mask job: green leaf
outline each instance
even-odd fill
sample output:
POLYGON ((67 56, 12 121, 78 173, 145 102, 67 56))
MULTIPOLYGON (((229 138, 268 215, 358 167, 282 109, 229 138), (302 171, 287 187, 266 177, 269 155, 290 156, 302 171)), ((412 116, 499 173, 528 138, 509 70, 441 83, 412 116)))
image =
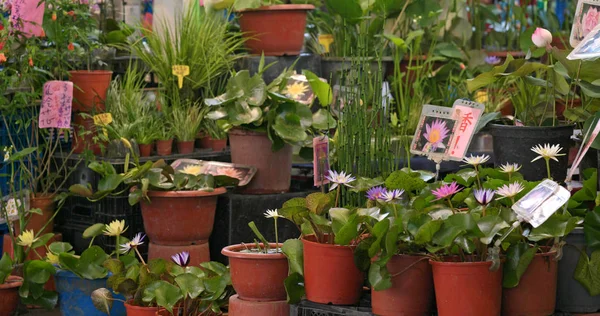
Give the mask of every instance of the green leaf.
POLYGON ((576 217, 572 217, 569 213, 561 214, 557 212, 548 218, 548 220, 538 227, 533 229, 528 237, 528 239, 535 242, 546 239, 558 237, 563 237, 570 233, 577 225, 581 218, 576 217))
POLYGON ((597 250, 592 253, 590 260, 586 253, 582 252, 574 273, 574 278, 579 281, 582 286, 586 288, 590 295, 593 296, 600 295, 600 251, 597 250))
POLYGON ((467 80, 467 87, 469 92, 473 92, 479 89, 487 86, 497 81, 499 77, 498 75, 505 72, 509 65, 514 59, 511 55, 508 55, 504 63, 504 64, 496 66, 491 70, 487 72, 483 73, 472 79, 467 80))
POLYGON ((282 247, 282 251, 288 259, 289 269, 291 274, 295 273, 303 276, 303 245, 301 240, 297 239, 289 239, 284 242, 282 247))
POLYGON ((196 276, 192 274, 185 273, 176 277, 175 280, 181 291, 184 296, 188 296, 193 299, 197 298, 204 290, 204 285, 201 279, 196 276))
POLYGON ((58 293, 51 291, 47 291, 43 289, 42 285, 36 285, 40 288, 41 294, 36 298, 29 296, 25 296, 21 295, 21 303, 27 305, 41 306, 47 310, 53 310, 57 304, 58 300, 58 293))
POLYGON ((0 284, 4 284, 9 275, 10 276, 13 269, 13 262, 10 257, 7 253, 4 253, 2 257, 0 259, 0 284))
POLYGON ((312 127, 320 131, 327 131, 337 127, 337 122, 331 114, 327 109, 318 109, 312 116, 312 127))
POLYGON ((92 246, 84 251, 81 255, 78 261, 76 269, 78 274, 82 276, 83 278, 92 280, 97 279, 104 278, 108 274, 108 270, 102 266, 104 262, 109 256, 105 253, 103 249, 98 246, 92 246))
MULTIPOLYGON (((323 81, 315 74, 307 70, 303 70, 303 74, 305 75, 312 90, 315 94, 323 107, 327 107, 333 103, 333 92, 331 87, 328 83, 323 81)), ((314 126, 318 129, 325 129, 328 127, 322 128, 314 126)), ((324 111, 328 114, 330 112, 324 111)), ((314 115, 313 118, 314 121, 314 115)))
MULTIPOLYGON (((587 212, 584 222, 584 232, 586 244, 588 248, 592 251, 600 250, 600 207, 596 207, 593 211, 587 212)), ((592 179, 595 181, 597 179, 592 179)))
POLYGON ((291 273, 284 281, 284 285, 286 290, 287 296, 287 304, 296 304, 300 302, 302 298, 305 294, 304 281, 304 277, 299 273, 291 273))
POLYGON ((357 193, 365 192, 372 188, 373 187, 380 186, 384 184, 384 180, 380 177, 374 178, 359 177, 352 183, 353 187, 350 190, 357 193))
POLYGON ((50 276, 56 273, 55 267, 51 264, 45 261, 37 260, 33 260, 28 263, 26 269, 25 273, 27 280, 39 284, 45 284, 49 280, 50 276))
POLYGON ((253 221, 252 221, 248 223, 248 225, 258 239, 263 243, 263 247, 267 250, 269 249, 269 243, 266 239, 260 232, 253 221))
POLYGON ((94 306, 98 310, 106 314, 110 315, 110 311, 112 307, 113 303, 113 295, 108 289, 104 288, 94 290, 91 294, 91 299, 94 306))
POLYGON ((105 224, 99 223, 97 223, 87 228, 83 233, 83 239, 87 239, 99 236, 103 234, 105 226, 105 224))
POLYGON ((178 302, 184 298, 184 297, 179 288, 165 281, 157 281, 151 284, 144 290, 143 299, 147 303, 151 302, 155 300, 158 306, 162 307, 166 309, 171 313, 173 313, 173 308, 178 302))
POLYGON ((37 241, 32 244, 31 248, 35 249, 39 247, 45 246, 54 236, 54 234, 52 233, 48 233, 39 237, 37 241))
POLYGON ((379 262, 375 262, 369 267, 368 277, 369 283, 373 286, 374 290, 379 291, 391 288, 392 286, 391 278, 390 274, 385 265, 381 265, 379 262))
POLYGON ((229 274, 229 268, 221 263, 219 262, 214 261, 210 261, 208 262, 203 262, 199 265, 206 270, 213 272, 215 275, 222 276, 228 276, 229 274))
POLYGON ((331 219, 331 226, 334 233, 334 234, 338 234, 338 233, 342 228, 342 227, 348 223, 351 215, 351 211, 349 209, 343 208, 332 208, 329 210, 329 214, 331 219))
POLYGON ((359 231, 358 231, 360 220, 360 216, 357 214, 353 214, 349 218, 347 223, 341 228, 335 236, 335 243, 339 245, 348 245, 354 240, 358 237, 359 231))
POLYGON ((522 276, 527 270, 537 251, 537 247, 531 247, 526 243, 522 242, 514 245, 511 245, 507 252, 506 261, 503 267, 503 287, 508 288, 512 288, 517 287, 522 276))
POLYGON ((358 22, 363 15, 363 11, 360 4, 357 0, 325 0, 325 3, 329 11, 333 14, 337 14, 350 23, 354 23, 358 22))
POLYGON ((487 245, 491 244, 493 239, 502 229, 510 227, 510 225, 503 220, 500 216, 496 215, 489 215, 481 218, 477 223, 479 228, 484 235, 484 237, 481 237, 480 240, 482 243, 487 245))
POLYGON ((411 2, 406 8, 406 14, 409 19, 418 21, 418 24, 423 28, 429 26, 437 20, 438 16, 442 9, 440 5, 440 1, 434 0, 420 0, 411 2))
POLYGON ((306 198, 306 204, 309 210, 313 213, 320 216, 329 211, 335 202, 334 198, 331 195, 319 192, 309 194, 306 198))
POLYGON ((368 254, 371 259, 380 253, 382 247, 381 243, 385 240, 386 235, 390 227, 390 220, 385 219, 376 223, 371 231, 372 234, 375 238, 374 242, 371 245, 368 251, 368 254))
POLYGON ((85 185, 79 184, 75 184, 71 186, 70 185, 69 190, 73 195, 89 198, 93 196, 93 192, 92 189, 85 185))

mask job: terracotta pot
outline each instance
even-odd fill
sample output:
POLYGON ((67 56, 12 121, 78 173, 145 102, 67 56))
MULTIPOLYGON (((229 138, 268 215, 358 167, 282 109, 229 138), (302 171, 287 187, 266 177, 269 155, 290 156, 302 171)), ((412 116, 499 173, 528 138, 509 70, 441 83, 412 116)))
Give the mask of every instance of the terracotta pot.
POLYGON ((304 43, 304 37, 306 22, 307 12, 316 8, 312 5, 304 5, 287 4, 283 5, 264 6, 257 9, 239 11, 240 16, 239 21, 241 30, 244 38, 246 39, 245 44, 251 54, 259 55, 263 53, 267 56, 299 55, 304 43))
POLYGON ((198 244, 190 245, 175 246, 167 245, 160 245, 150 242, 148 248, 148 256, 149 260, 157 258, 161 258, 171 262, 171 256, 184 251, 190 253, 190 266, 199 266, 201 263, 210 261, 210 250, 208 242, 198 244))
POLYGON ((23 278, 16 276, 9 276, 4 284, 0 284, 0 315, 12 315, 16 310, 18 306, 19 300, 19 288, 23 283, 23 278))
MULTIPOLYGON (((39 232, 40 236, 54 231, 54 219, 50 220, 53 216, 55 212, 55 204, 54 199, 57 194, 37 194, 39 195, 32 196, 30 200, 30 209, 39 209, 42 211, 42 215, 36 214, 29 214, 27 224, 25 228, 27 230, 32 230, 36 233, 39 232), (42 228, 48 222, 50 223, 40 232, 42 228)), ((17 236, 21 234, 20 227, 17 220, 15 227, 15 235, 17 236)))
POLYGON ((214 139, 211 137, 203 137, 199 139, 200 143, 200 148, 209 148, 217 152, 225 150, 227 146, 227 138, 221 139, 214 139))
POLYGON ((342 246, 330 244, 323 244, 316 242, 315 236, 307 236, 302 239, 304 250, 304 272, 306 296, 308 300, 316 303, 340 305, 353 305, 358 303, 361 295, 364 278, 364 274, 355 266, 353 253, 354 247, 350 246, 342 246))
POLYGON ((96 139, 99 133, 99 129, 94 123, 94 121, 92 117, 86 118, 79 114, 75 114, 72 124, 74 133, 73 134, 73 147, 74 153, 79 154, 83 153, 87 149, 92 151, 96 155, 102 155, 102 149, 100 145, 104 143, 96 139))
POLYGON ((157 155, 162 156, 167 156, 172 154, 173 140, 174 139, 171 139, 167 140, 157 140, 156 143, 156 149, 157 155))
POLYGON ((156 244, 163 245, 190 245, 196 243, 204 243, 208 240, 212 232, 218 196, 227 192, 225 188, 216 188, 213 192, 193 191, 147 191, 151 202, 141 200, 141 209, 145 231, 151 241, 156 244))
POLYGON ((281 301, 258 302, 241 299, 238 295, 234 295, 229 298, 229 304, 228 308, 230 316, 290 316, 290 305, 285 300, 281 301))
POLYGON ((396 315, 413 316, 431 315, 433 310, 434 296, 433 278, 431 266, 425 256, 394 255, 387 264, 387 268, 392 277, 392 287, 386 290, 380 291, 372 290, 372 310, 374 314, 384 316, 394 316, 396 315))
POLYGON ((439 262, 429 260, 432 266, 433 276, 437 306, 439 316, 495 316, 500 315, 502 304, 501 305, 502 293, 502 267, 495 272, 489 271, 492 262, 439 262))
POLYGON ((181 154, 190 154, 194 152, 194 141, 177 141, 177 145, 178 153, 181 154))
POLYGON ((503 289, 502 298, 502 314, 507 316, 512 315, 522 315, 541 316, 552 315, 555 310, 557 288, 558 268, 558 262, 555 260, 556 252, 537 253, 525 272, 522 276, 518 286, 514 288, 507 288, 503 289))
POLYGON ((153 148, 153 143, 149 143, 151 144, 138 144, 139 149, 141 158, 142 157, 147 157, 151 156, 153 148))
POLYGON ((159 310, 159 307, 145 307, 141 306, 131 305, 133 301, 131 300, 130 300, 125 303, 124 303, 127 314, 127 316, 155 316, 159 310))
MULTIPOLYGON (((287 257, 282 253, 273 253, 269 254, 255 253, 245 253, 240 251, 249 248, 257 248, 253 245, 246 245, 239 244, 226 247, 222 249, 221 253, 229 258, 229 262, 232 282, 234 288, 241 299, 248 301, 285 301, 287 296, 285 290, 284 281, 288 275, 288 264, 287 257)), ((276 249, 276 243, 270 243, 271 249, 276 249)))
POLYGON ((249 194, 272 194, 288 192, 291 181, 292 151, 292 147, 287 144, 280 150, 276 152, 272 152, 271 148, 272 144, 266 133, 260 133, 239 129, 234 129, 229 132, 230 145, 231 149, 231 159, 234 164, 239 164, 255 166, 257 170, 256 174, 250 183, 243 188, 243 192, 249 194))
POLYGON ((170 312, 163 308, 159 308, 158 311, 156 311, 154 315, 159 316, 168 316, 179 315, 179 313, 180 307, 174 307, 173 309, 173 313, 170 313, 170 312))
POLYGON ((93 71, 70 71, 70 79, 74 85, 72 110, 76 112, 91 112, 100 113, 104 111, 105 107, 104 103, 112 77, 112 71, 97 70, 93 71))

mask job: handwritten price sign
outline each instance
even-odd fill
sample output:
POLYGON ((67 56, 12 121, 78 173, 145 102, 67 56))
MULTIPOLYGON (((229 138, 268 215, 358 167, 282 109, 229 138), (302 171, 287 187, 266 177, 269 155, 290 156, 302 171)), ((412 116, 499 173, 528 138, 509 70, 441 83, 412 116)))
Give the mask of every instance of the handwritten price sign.
POLYGON ((39 124, 40 128, 70 128, 73 93, 73 83, 69 81, 49 81, 44 85, 44 89, 41 108, 39 118, 39 124))
POLYGON ((39 4, 40 0, 13 0, 12 4, 10 20, 12 25, 15 30, 23 32, 27 36, 41 36, 43 32, 42 26, 45 7, 44 3, 39 4))

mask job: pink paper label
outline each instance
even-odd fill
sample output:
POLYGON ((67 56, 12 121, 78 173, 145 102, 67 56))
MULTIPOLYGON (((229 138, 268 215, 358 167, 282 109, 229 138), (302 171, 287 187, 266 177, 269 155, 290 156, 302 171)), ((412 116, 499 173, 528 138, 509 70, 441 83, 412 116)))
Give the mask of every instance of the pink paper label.
POLYGON ((457 122, 457 126, 455 129, 455 133, 448 152, 449 156, 457 158, 462 160, 470 145, 471 140, 478 122, 484 110, 461 105, 455 105, 453 111, 453 117, 457 122))
POLYGON ((330 182, 325 178, 330 167, 329 158, 329 140, 326 136, 324 137, 317 137, 313 138, 313 160, 314 186, 321 186, 330 182))
POLYGON ((44 3, 39 4, 40 0, 13 0, 12 3, 10 20, 14 29, 22 32, 27 36, 41 36, 43 32, 42 26, 45 7, 44 3))
POLYGON ((73 83, 69 81, 49 81, 45 83, 39 119, 40 128, 70 128, 71 116, 71 111, 73 96, 73 83))

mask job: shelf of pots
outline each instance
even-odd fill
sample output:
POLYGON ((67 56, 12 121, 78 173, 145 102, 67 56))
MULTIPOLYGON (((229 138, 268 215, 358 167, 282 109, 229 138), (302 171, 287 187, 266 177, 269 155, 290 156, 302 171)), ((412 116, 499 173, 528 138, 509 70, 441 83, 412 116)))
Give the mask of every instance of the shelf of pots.
MULTIPOLYGON (((137 316, 172 315, 198 315, 206 313, 212 315, 221 315, 227 311, 227 303, 230 297, 234 293, 231 283, 231 278, 228 267, 216 262, 204 262, 198 265, 190 263, 194 260, 188 252, 177 253, 166 260, 162 258, 155 258, 146 262, 138 250, 139 245, 144 244, 146 235, 138 232, 132 240, 126 240, 121 237, 119 249, 121 256, 104 258, 102 265, 108 269, 110 277, 104 286, 93 290, 86 299, 92 301, 95 308, 94 313, 111 314, 116 306, 123 304, 127 315, 137 316)), ((112 226, 118 230, 122 227, 112 226)))
MULTIPOLYGON (((538 150, 551 152, 563 147, 567 152, 572 148, 573 127, 589 123, 593 119, 592 114, 599 109, 592 101, 597 95, 597 89, 590 83, 597 79, 599 75, 588 70, 598 64, 597 62, 583 61, 584 62, 566 60, 567 52, 551 47, 552 35, 547 31, 539 28, 532 35, 532 50, 536 48, 546 54, 547 63, 536 62, 523 59, 518 59, 508 56, 505 62, 467 82, 470 92, 480 91, 484 94, 506 94, 506 98, 498 102, 497 108, 511 108, 510 115, 487 125, 493 137, 495 166, 509 162, 524 165, 536 157, 530 149, 539 144, 538 150), (496 91, 501 86, 503 91, 496 91)), ((560 180, 565 179, 568 165, 568 158, 566 154, 554 157, 558 165, 553 167, 552 178, 560 180)), ((545 166, 539 164, 522 171, 526 180, 539 180, 547 175, 545 166)))
POLYGON ((240 30, 245 40, 245 45, 251 54, 259 55, 263 54, 268 56, 299 55, 304 43, 304 37, 307 20, 307 13, 316 8, 311 3, 315 0, 305 0, 293 1, 292 5, 280 0, 234 0, 232 1, 221 1, 217 5, 213 5, 213 9, 226 9, 232 2, 234 10, 239 17, 240 30))
POLYGON ((98 173, 102 176, 95 191, 89 186, 78 184, 72 185, 69 190, 74 194, 85 197, 92 201, 96 201, 113 193, 129 191, 129 201, 130 205, 140 204, 144 225, 144 229, 150 240, 149 247, 149 259, 160 258, 166 259, 173 255, 182 251, 192 252, 194 265, 210 259, 208 241, 213 229, 216 206, 218 196, 226 192, 226 187, 236 186, 240 180, 223 175, 215 175, 202 173, 202 167, 191 165, 180 171, 176 171, 162 160, 156 162, 148 161, 142 165, 137 156, 133 155, 135 162, 131 168, 127 156, 124 172, 119 174, 110 163, 105 161, 90 163, 89 168, 98 173))
POLYGON ((229 136, 232 163, 250 165, 257 167, 257 172, 252 182, 244 189, 244 193, 253 194, 266 194, 287 192, 290 188, 292 157, 292 145, 306 146, 312 144, 312 140, 309 136, 317 131, 335 127, 335 121, 326 107, 332 103, 331 87, 312 73, 305 71, 303 75, 294 75, 292 70, 285 69, 272 83, 266 84, 262 78, 262 74, 268 67, 262 61, 258 71, 253 77, 247 69, 234 73, 227 83, 227 93, 212 99, 205 99, 205 103, 212 109, 207 115, 208 119, 225 121, 230 125, 229 136), (318 96, 323 107, 313 114, 310 107, 315 98, 311 90, 318 96))

